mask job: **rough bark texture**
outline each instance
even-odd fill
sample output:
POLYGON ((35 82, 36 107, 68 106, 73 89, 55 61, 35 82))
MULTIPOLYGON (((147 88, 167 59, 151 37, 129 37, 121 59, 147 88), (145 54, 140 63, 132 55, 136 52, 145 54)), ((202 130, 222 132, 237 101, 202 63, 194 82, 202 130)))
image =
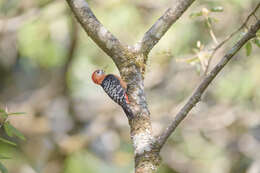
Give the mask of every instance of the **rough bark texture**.
POLYGON ((148 109, 144 91, 144 76, 146 63, 148 55, 151 50, 170 27, 185 11, 195 0, 176 0, 173 3, 174 6, 168 9, 145 34, 142 40, 133 46, 127 46, 121 42, 102 25, 94 15, 89 6, 85 0, 67 0, 68 3, 71 9, 78 20, 91 39, 93 39, 99 47, 111 57, 119 70, 122 78, 128 85, 128 93, 131 108, 134 114, 134 118, 129 120, 132 141, 135 153, 135 173, 151 173, 156 171, 161 162, 161 159, 159 153, 161 148, 170 135, 187 114, 195 105, 200 99, 203 92, 218 73, 241 47, 248 40, 254 36, 256 31, 259 27, 259 23, 250 29, 250 31, 241 39, 204 80, 184 107, 177 115, 176 119, 162 135, 159 139, 153 135, 151 126, 150 113, 148 109))
POLYGON ((67 1, 73 12, 78 21, 79 21, 86 32, 97 45, 113 59, 118 68, 125 62, 126 62, 129 56, 127 46, 123 44, 109 31, 100 23, 93 13, 89 7, 88 3, 84 0, 67 0, 67 1))

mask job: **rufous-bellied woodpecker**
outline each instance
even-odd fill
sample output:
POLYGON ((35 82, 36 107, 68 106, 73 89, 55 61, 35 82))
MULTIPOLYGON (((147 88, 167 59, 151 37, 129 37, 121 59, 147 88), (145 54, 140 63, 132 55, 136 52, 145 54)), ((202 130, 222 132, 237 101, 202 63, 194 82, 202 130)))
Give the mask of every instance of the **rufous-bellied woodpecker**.
POLYGON ((129 104, 128 97, 126 92, 127 90, 127 86, 125 82, 118 76, 113 74, 104 74, 106 73, 102 70, 95 70, 92 75, 92 79, 95 84, 101 85, 101 86, 110 98, 122 107, 128 118, 130 119, 134 116, 133 115, 131 108, 130 109, 129 104))

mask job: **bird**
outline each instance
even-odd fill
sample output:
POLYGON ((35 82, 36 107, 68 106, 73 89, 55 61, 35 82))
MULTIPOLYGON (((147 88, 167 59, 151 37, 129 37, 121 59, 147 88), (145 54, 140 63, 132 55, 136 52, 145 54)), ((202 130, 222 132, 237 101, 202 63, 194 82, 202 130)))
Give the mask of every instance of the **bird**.
POLYGON ((92 80, 95 84, 100 85, 109 97, 120 106, 121 106, 128 118, 129 119, 133 118, 133 113, 129 105, 129 102, 127 93, 127 85, 119 76, 112 74, 106 74, 103 70, 97 69, 99 70, 95 70, 92 74, 92 80))

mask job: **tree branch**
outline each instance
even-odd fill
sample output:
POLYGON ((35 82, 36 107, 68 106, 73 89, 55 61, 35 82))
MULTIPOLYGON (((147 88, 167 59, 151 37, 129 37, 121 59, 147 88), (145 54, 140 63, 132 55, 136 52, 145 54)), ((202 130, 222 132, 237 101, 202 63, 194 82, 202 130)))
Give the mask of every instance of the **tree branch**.
POLYGON ((229 61, 239 50, 246 42, 256 36, 256 32, 260 29, 260 20, 258 20, 256 24, 250 27, 249 31, 231 48, 221 60, 213 69, 204 79, 199 85, 183 107, 182 108, 177 114, 174 121, 170 124, 166 130, 162 133, 157 140, 159 149, 163 146, 169 137, 180 123, 187 115, 192 108, 200 101, 202 95, 209 85, 220 71, 222 70, 229 61))
POLYGON ((68 48, 68 51, 65 59, 66 59, 65 63, 62 68, 61 71, 61 81, 62 79, 61 85, 65 88, 63 89, 64 95, 68 95, 69 91, 67 82, 67 78, 69 70, 70 69, 75 58, 76 48, 78 44, 78 30, 79 32, 78 24, 73 16, 69 16, 69 20, 71 20, 70 36, 70 40, 68 48))
POLYGON ((213 49, 208 61, 208 63, 205 70, 204 74, 207 74, 211 61, 218 49, 220 48, 235 35, 246 26, 247 23, 251 17, 252 16, 253 16, 260 6, 260 1, 255 8, 248 16, 238 29, 233 32, 229 35, 220 43, 213 49))
POLYGON ((177 21, 179 18, 186 10, 195 0, 175 0, 175 2, 173 2, 174 6, 173 6, 166 11, 156 22, 145 34, 141 41, 136 44, 135 47, 139 52, 144 54, 147 55, 148 55, 151 50, 157 43, 170 27, 173 23, 177 21))
POLYGON ((105 53, 111 57, 117 66, 119 66, 127 60, 127 56, 126 55, 128 50, 127 46, 123 44, 109 31, 100 23, 91 10, 88 4, 85 0, 67 0, 68 3, 70 7, 77 19, 80 23, 84 29, 91 38, 105 53))

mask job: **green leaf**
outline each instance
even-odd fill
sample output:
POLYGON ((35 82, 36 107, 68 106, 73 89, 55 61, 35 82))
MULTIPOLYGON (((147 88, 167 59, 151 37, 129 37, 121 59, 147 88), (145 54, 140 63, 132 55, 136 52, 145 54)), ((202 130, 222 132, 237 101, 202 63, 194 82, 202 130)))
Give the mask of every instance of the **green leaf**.
POLYGON ((258 30, 256 34, 257 37, 260 37, 260 30, 258 30))
POLYGON ((0 112, 0 116, 4 119, 6 119, 8 116, 9 115, 5 112, 0 112))
POLYGON ((246 50, 246 55, 249 56, 250 56, 250 55, 252 51, 252 45, 250 41, 248 42, 247 42, 245 46, 246 50))
POLYGON ((16 112, 12 113, 8 113, 7 115, 24 115, 26 113, 24 112, 16 112))
POLYGON ((213 17, 209 17, 212 23, 215 22, 216 23, 220 21, 218 19, 213 17))
POLYGON ((211 28, 211 27, 214 20, 210 17, 208 17, 208 19, 207 19, 209 24, 208 25, 210 26, 207 26, 211 28))
POLYGON ((207 19, 204 21, 205 27, 206 27, 210 29, 211 28, 211 24, 209 19, 207 19))
POLYGON ((0 136, 0 141, 1 141, 8 144, 15 146, 18 145, 16 143, 12 142, 1 137, 0 136))
POLYGON ((217 6, 219 7, 214 7, 210 9, 210 11, 215 12, 223 12, 224 10, 222 6, 217 6))
POLYGON ((13 137, 14 135, 11 128, 10 127, 10 123, 9 122, 5 122, 4 125, 4 129, 6 133, 9 137, 13 137))
POLYGON ((195 64, 196 71, 199 75, 201 72, 201 65, 197 63, 198 64, 195 64))
POLYGON ((185 59, 186 62, 188 63, 199 62, 199 60, 197 56, 194 57, 185 59))
POLYGON ((202 11, 198 12, 195 12, 190 14, 189 17, 192 18, 198 17, 203 15, 202 11))
POLYGON ((260 39, 259 38, 255 38, 257 39, 254 39, 254 43, 260 48, 260 39))
POLYGON ((11 129, 13 134, 22 140, 23 140, 27 139, 25 137, 20 131, 10 124, 9 123, 10 129, 11 129))
POLYGON ((0 159, 4 160, 9 159, 11 159, 11 157, 7 157, 7 156, 0 155, 0 159))
POLYGON ((6 167, 0 162, 0 171, 3 173, 8 173, 8 171, 6 167))
POLYGON ((13 137, 14 135, 23 140, 25 140, 25 138, 23 134, 17 129, 8 122, 4 124, 4 127, 6 132, 8 136, 13 137))

